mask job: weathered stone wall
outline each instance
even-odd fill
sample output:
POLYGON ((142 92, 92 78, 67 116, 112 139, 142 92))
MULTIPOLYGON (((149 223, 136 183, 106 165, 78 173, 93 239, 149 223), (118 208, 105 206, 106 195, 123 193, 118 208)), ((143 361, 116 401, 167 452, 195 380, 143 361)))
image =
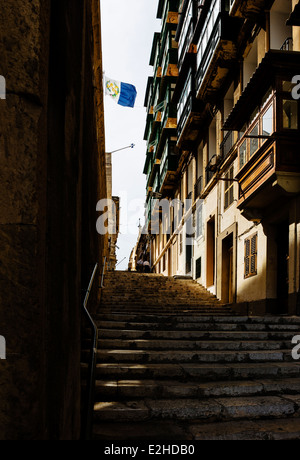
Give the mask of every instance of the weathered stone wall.
POLYGON ((80 432, 80 340, 82 289, 86 287, 93 264, 101 259, 106 242, 101 240, 96 232, 96 203, 105 193, 105 169, 100 164, 105 162, 104 143, 103 108, 100 96, 95 94, 95 69, 101 72, 101 66, 99 2, 74 0, 0 0, 0 74, 6 78, 7 99, 0 102, 0 334, 7 339, 7 361, 0 361, 0 439, 78 439, 80 432), (95 55, 98 59, 95 67, 95 55))

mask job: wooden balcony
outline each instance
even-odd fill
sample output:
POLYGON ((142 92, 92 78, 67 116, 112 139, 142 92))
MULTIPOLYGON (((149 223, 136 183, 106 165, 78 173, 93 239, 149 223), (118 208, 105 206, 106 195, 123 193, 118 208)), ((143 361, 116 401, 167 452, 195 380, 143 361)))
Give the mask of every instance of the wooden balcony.
POLYGON ((194 90, 192 84, 189 92, 186 98, 182 103, 182 108, 178 113, 177 139, 178 137, 177 146, 184 149, 189 149, 197 139, 199 135, 199 130, 205 118, 204 104, 196 99, 194 90))
POLYGON ((299 135, 279 138, 274 136, 260 148, 254 156, 244 166, 239 172, 236 177, 239 182, 239 193, 238 208, 244 211, 244 215, 251 220, 260 220, 269 206, 279 206, 280 200, 300 193, 300 169, 299 146, 299 135))
POLYGON ((223 129, 241 131, 237 144, 239 172, 236 177, 239 183, 239 196, 238 207, 251 220, 259 220, 261 215, 266 213, 268 208, 279 206, 280 200, 300 193, 300 157, 299 153, 300 133, 300 111, 299 102, 292 98, 292 77, 297 74, 300 52, 283 51, 276 51, 272 50, 266 54, 225 123, 223 129))
POLYGON ((238 31, 239 22, 234 18, 229 17, 227 13, 220 13, 207 43, 201 43, 201 35, 198 47, 196 83, 196 94, 198 99, 214 100, 218 91, 221 87, 229 72, 232 67, 236 62, 237 56, 235 41, 238 31))
POLYGON ((177 182, 177 176, 176 174, 178 166, 178 157, 176 147, 176 143, 169 140, 167 140, 165 144, 163 155, 161 159, 160 166, 160 193, 165 194, 169 191, 173 189, 177 182))

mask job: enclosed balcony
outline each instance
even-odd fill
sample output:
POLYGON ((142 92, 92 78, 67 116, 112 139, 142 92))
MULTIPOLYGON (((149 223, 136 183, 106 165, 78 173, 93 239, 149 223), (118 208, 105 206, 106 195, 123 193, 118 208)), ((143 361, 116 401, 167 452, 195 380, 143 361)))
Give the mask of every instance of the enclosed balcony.
POLYGON ((240 20, 229 16, 229 6, 227 0, 212 0, 211 4, 198 41, 197 54, 196 94, 198 99, 215 97, 216 93, 220 88, 237 57, 237 52, 235 44, 236 39, 239 30, 240 20))
POLYGON ((175 41, 176 27, 166 24, 162 31, 161 36, 160 64, 161 70, 161 78, 170 77, 178 77, 178 69, 177 65, 178 61, 178 45, 175 41))
POLYGON ((178 65, 180 72, 187 61, 190 56, 196 52, 196 47, 193 42, 194 33, 198 17, 198 2, 195 0, 186 0, 183 5, 182 10, 180 14, 180 19, 176 35, 176 39, 178 40, 178 65))
POLYGON ((149 114, 148 112, 146 119, 146 124, 144 134, 144 135, 143 139, 148 142, 147 143, 149 146, 149 140, 151 136, 152 132, 153 124, 153 113, 149 114))
POLYGON ((176 173, 178 166, 178 157, 176 147, 176 142, 167 139, 161 160, 160 167, 160 192, 164 193, 173 188, 176 183, 176 173))
POLYGON ((152 157, 148 164, 147 169, 145 164, 145 168, 147 176, 147 184, 146 189, 147 187, 148 192, 153 191, 153 186, 156 175, 160 170, 160 164, 161 164, 160 160, 154 159, 152 157))
POLYGON ((153 89, 154 91, 153 84, 153 77, 148 77, 147 87, 146 90, 144 103, 144 107, 146 107, 147 111, 147 116, 152 115, 153 113, 153 89))
POLYGON ((163 24, 168 23, 174 24, 178 24, 178 18, 179 0, 159 0, 158 8, 157 13, 157 18, 161 19, 163 24))
POLYGON ((195 81, 192 69, 190 69, 182 92, 177 107, 177 115, 178 125, 177 129, 178 147, 187 148, 196 140, 199 134, 199 128, 203 118, 202 103, 196 99, 195 88, 195 81))
POLYGON ((272 204, 278 206, 281 199, 291 196, 300 192, 300 159, 299 152, 300 132, 299 128, 300 124, 299 101, 293 98, 293 87, 292 80, 297 71, 300 59, 300 52, 270 51, 263 60, 225 123, 224 128, 239 131, 239 140, 237 144, 239 171, 237 175, 240 191, 238 207, 254 220, 261 214, 261 210, 265 209, 272 204))
POLYGON ((166 88, 165 93, 164 91, 162 106, 161 111, 161 115, 162 125, 161 123, 162 130, 167 128, 168 129, 175 129, 176 131, 177 125, 177 105, 172 102, 172 100, 175 84, 170 83, 166 88))
POLYGON ((160 169, 158 169, 155 173, 154 179, 152 187, 152 192, 155 193, 159 193, 160 191, 160 186, 161 182, 160 175, 160 169))

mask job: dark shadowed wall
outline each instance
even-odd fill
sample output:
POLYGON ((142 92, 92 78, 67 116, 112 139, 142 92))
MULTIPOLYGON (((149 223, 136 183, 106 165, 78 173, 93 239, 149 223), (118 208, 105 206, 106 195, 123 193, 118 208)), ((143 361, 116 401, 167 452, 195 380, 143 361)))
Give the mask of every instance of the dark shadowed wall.
POLYGON ((80 432, 80 339, 82 294, 87 285, 94 264, 101 261, 108 243, 96 233, 96 202, 106 196, 104 129, 99 1, 90 0, 0 0, 0 74, 6 78, 7 98, 0 101, 0 334, 7 339, 7 359, 0 362, 0 439, 78 439, 80 432))

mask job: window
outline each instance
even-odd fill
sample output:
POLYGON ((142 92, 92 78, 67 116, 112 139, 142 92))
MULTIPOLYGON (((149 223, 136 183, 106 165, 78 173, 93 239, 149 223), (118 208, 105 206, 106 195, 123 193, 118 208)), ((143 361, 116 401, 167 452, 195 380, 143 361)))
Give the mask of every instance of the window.
POLYGON ((272 134, 273 130, 273 105, 271 105, 268 110, 264 113, 262 120, 262 132, 263 136, 269 136, 272 134))
POLYGON ((192 76, 191 72, 190 72, 187 78, 184 89, 183 89, 179 103, 177 108, 178 112, 177 117, 179 121, 182 116, 190 95, 192 91, 192 76))
POLYGON ((264 95, 260 107, 256 108, 250 118, 249 122, 240 134, 239 159, 239 164, 240 170, 244 165, 254 155, 267 139, 267 138, 273 134, 274 130, 274 95, 271 89, 264 95))
POLYGON ((259 132, 259 124, 257 123, 252 130, 251 130, 249 135, 251 136, 250 141, 250 157, 258 150, 259 146, 259 138, 258 140, 259 132))
POLYGON ((245 140, 241 145, 240 150, 239 148, 240 164, 240 168, 242 168, 246 162, 247 148, 247 140, 245 140))
POLYGON ((196 220, 196 237, 198 238, 202 236, 203 234, 203 207, 202 205, 197 209, 196 220))
POLYGON ((298 129, 298 102, 294 100, 285 100, 284 98, 283 103, 283 128, 286 129, 298 129))
POLYGON ((179 56, 182 56, 182 51, 187 49, 188 45, 190 44, 190 40, 192 36, 193 30, 193 23, 191 22, 193 15, 193 2, 190 1, 190 4, 186 13, 180 37, 178 50, 179 56))
POLYGON ((199 67, 204 56, 206 49, 208 43, 211 37, 211 34, 213 30, 219 14, 221 10, 221 4, 220 0, 215 0, 211 4, 203 30, 198 43, 197 68, 199 67))
POLYGON ((299 113, 299 106, 298 101, 293 98, 293 92, 295 85, 292 81, 285 80, 283 79, 280 83, 279 89, 282 108, 281 109, 282 125, 282 129, 293 130, 297 130, 299 125, 298 123, 299 113))
POLYGON ((257 275, 257 244, 258 236, 259 235, 255 234, 245 240, 245 252, 244 273, 244 279, 257 275))
POLYGON ((233 203, 234 199, 234 183, 233 178, 234 180, 234 169, 233 165, 232 165, 225 175, 224 194, 224 210, 225 210, 233 203))
POLYGON ((196 260, 196 279, 197 279, 201 278, 202 266, 202 262, 201 258, 200 258, 196 260))
POLYGON ((187 243, 185 244, 192 244, 192 241, 191 241, 195 236, 195 229, 193 224, 194 219, 192 215, 187 221, 186 224, 186 237, 187 243))

